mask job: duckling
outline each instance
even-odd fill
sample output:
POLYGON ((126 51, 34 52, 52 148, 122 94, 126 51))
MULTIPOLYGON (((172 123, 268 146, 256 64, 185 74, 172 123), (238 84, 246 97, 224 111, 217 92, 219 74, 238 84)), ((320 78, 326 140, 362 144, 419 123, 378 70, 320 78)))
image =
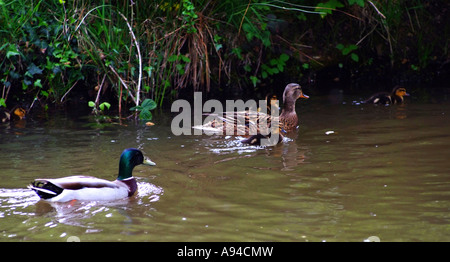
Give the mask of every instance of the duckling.
POLYGON ((363 103, 384 104, 400 104, 404 102, 404 96, 409 96, 409 95, 406 91, 405 87, 401 86, 395 86, 392 91, 391 93, 385 92, 383 92, 377 93, 373 95, 368 99, 364 101, 363 102, 363 103))
POLYGON ((10 114, 4 107, 0 107, 0 118, 2 123, 4 123, 10 121, 11 117, 10 118, 10 114))
MULTIPOLYGON (((278 98, 276 94, 274 94, 268 93, 265 98, 266 104, 266 112, 269 116, 271 113, 271 107, 274 106, 278 108, 279 110, 278 102, 278 98)), ((261 112, 262 108, 260 107, 258 107, 257 111, 260 112, 261 112)))
POLYGON ((5 108, 1 107, 0 108, 0 114, 1 122, 4 123, 10 121, 17 120, 21 120, 25 118, 26 114, 26 110, 19 106, 15 106, 9 113, 5 108))
MULTIPOLYGON (((284 106, 280 116, 274 116, 260 112, 248 111, 224 112, 223 116, 217 114, 215 119, 201 126, 194 126, 194 128, 210 131, 222 134, 230 134, 227 130, 228 127, 229 131, 233 131, 233 135, 243 135, 249 137, 240 142, 253 145, 261 145, 261 139, 270 137, 272 133, 278 134, 278 139, 277 143, 281 142, 286 133, 295 129, 298 124, 298 117, 295 111, 295 102, 300 98, 306 99, 310 97, 304 94, 300 85, 295 83, 291 83, 286 86, 283 95, 284 106), (275 131, 271 130, 271 122, 278 122, 278 128, 275 128, 275 131), (262 125, 259 123, 267 123, 267 125, 262 125)), ((273 97, 268 96, 270 104, 274 103, 273 97)))
POLYGON ((140 150, 134 148, 124 149, 120 157, 119 164, 119 173, 116 181, 110 181, 90 176, 73 176, 51 179, 36 179, 27 187, 37 193, 40 198, 52 202, 65 202, 73 200, 87 201, 116 200, 133 196, 137 189, 137 183, 135 179, 132 175, 132 171, 134 167, 141 164, 153 166, 157 164, 145 158, 140 150))

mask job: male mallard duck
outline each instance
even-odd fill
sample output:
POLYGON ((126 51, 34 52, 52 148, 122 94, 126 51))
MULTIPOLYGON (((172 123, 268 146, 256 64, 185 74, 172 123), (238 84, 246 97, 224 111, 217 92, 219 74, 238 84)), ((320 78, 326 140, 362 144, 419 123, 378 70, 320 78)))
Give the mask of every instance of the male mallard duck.
POLYGON ((116 181, 110 181, 90 176, 74 176, 52 179, 37 179, 27 187, 33 190, 43 199, 54 202, 64 202, 72 200, 88 201, 107 200, 115 200, 131 196, 137 191, 137 184, 135 179, 132 175, 132 171, 135 166, 142 164, 152 166, 157 164, 148 159, 145 159, 141 151, 133 148, 129 148, 124 150, 120 157, 119 166, 119 173, 116 181))
POLYGON ((384 104, 399 104, 403 103, 404 99, 403 97, 405 96, 409 96, 409 95, 406 91, 406 89, 402 86, 395 86, 392 91, 391 93, 385 92, 383 92, 377 93, 373 95, 368 99, 364 101, 363 102, 363 103, 384 104))
MULTIPOLYGON (((284 107, 280 116, 271 115, 260 112, 246 111, 228 112, 224 112, 223 116, 215 114, 211 115, 216 117, 215 119, 201 126, 194 126, 194 128, 201 129, 214 133, 240 135, 251 136, 240 142, 254 145, 261 145, 261 139, 270 137, 271 122, 279 123, 278 128, 274 131, 279 134, 279 138, 278 142, 282 141, 284 133, 291 131, 297 127, 298 121, 298 117, 295 111, 295 102, 300 98, 310 98, 304 94, 299 84, 292 83, 287 85, 284 91, 283 96, 284 107), (260 123, 267 123, 267 125, 260 125, 260 123), (231 132, 227 132, 227 128, 229 128, 231 132)), ((268 106, 274 104, 273 97, 268 97, 269 101, 268 106)))

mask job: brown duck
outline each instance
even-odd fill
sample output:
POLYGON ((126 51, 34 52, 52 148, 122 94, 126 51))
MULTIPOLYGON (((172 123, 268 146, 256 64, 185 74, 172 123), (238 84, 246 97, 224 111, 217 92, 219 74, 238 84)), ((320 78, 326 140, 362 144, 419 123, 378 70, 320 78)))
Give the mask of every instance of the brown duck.
MULTIPOLYGON (((197 129, 207 130, 210 132, 217 134, 230 134, 227 130, 227 128, 233 131, 233 135, 238 135, 248 137, 240 142, 245 143, 252 145, 261 145, 261 139, 271 137, 271 122, 279 122, 278 128, 274 131, 279 134, 278 139, 275 143, 281 142, 284 134, 295 129, 298 124, 298 117, 295 110, 295 104, 298 98, 302 98, 306 99, 310 97, 304 94, 300 85, 295 83, 291 83, 286 86, 283 95, 283 109, 281 114, 277 116, 260 112, 248 111, 224 112, 223 115, 215 114, 209 114, 216 117, 215 119, 200 126, 193 126, 197 129), (260 125, 260 123, 267 123, 267 125, 260 125)), ((273 96, 266 97, 268 106, 273 104, 273 96)))

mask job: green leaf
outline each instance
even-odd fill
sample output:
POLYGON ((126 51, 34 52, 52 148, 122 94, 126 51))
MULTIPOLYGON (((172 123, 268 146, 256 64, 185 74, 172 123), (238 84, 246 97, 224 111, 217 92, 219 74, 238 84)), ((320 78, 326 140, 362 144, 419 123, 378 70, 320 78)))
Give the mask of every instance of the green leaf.
POLYGON ((271 59, 269 62, 270 65, 273 66, 277 65, 279 62, 277 59, 271 59))
POLYGON ((330 1, 323 3, 318 3, 315 9, 316 12, 321 12, 321 17, 323 18, 328 14, 332 14, 332 11, 340 7, 344 7, 344 5, 340 2, 337 0, 330 0, 330 1))
POLYGON ((174 62, 178 60, 178 56, 176 55, 172 55, 168 57, 167 61, 170 62, 174 62))
POLYGON ((239 60, 243 60, 242 51, 242 49, 238 47, 239 48, 234 48, 232 49, 232 53, 236 55, 237 56, 239 60))
POLYGON ((347 55, 348 54, 354 50, 358 49, 358 46, 354 45, 350 45, 346 47, 342 50, 342 54, 345 55, 347 55))
POLYGON ((190 63, 191 61, 187 56, 183 55, 180 56, 180 57, 182 61, 186 63, 190 63))
POLYGON ((130 111, 140 111, 144 108, 141 106, 137 106, 130 108, 130 111))
POLYGON ((4 98, 0 98, 0 108, 2 106, 6 108, 6 100, 4 98))
POLYGON ((283 72, 284 70, 284 65, 282 64, 278 64, 277 67, 279 71, 279 72, 283 72))
POLYGON ((103 103, 99 105, 99 108, 103 111, 105 108, 105 106, 107 110, 108 109, 111 107, 111 104, 107 102, 103 102, 103 103))
POLYGON ((41 92, 41 96, 42 95, 47 98, 48 98, 49 94, 47 91, 43 90, 41 90, 40 94, 41 92))
POLYGON ((151 110, 155 109, 157 106, 156 102, 152 99, 145 99, 142 104, 142 107, 147 108, 145 109, 151 110))
POLYGON ((351 55, 351 59, 356 62, 359 62, 359 56, 357 54, 353 53, 351 55))
POLYGON ((150 111, 145 108, 140 112, 139 118, 140 117, 141 120, 150 120, 152 119, 152 115, 150 111))
POLYGON ((364 0, 348 0, 349 5, 352 5, 357 4, 362 7, 366 6, 365 5, 364 0))
POLYGON ((255 76, 250 76, 250 80, 251 80, 254 87, 256 87, 256 86, 259 81, 259 79, 255 76))
POLYGON ((288 55, 284 53, 282 54, 281 54, 279 59, 284 62, 287 62, 285 61, 289 60, 289 55, 288 55))
MULTIPOLYGON (((37 87, 42 88, 43 87, 41 81, 41 79, 37 79, 34 83, 34 86, 37 87)), ((48 92, 47 95, 48 97, 48 92)))
MULTIPOLYGON (((11 43, 8 47, 8 52, 7 50, 6 56, 8 59, 12 56, 20 55, 20 52, 18 51, 16 46, 12 44, 11 43)), ((2 46, 2 50, 3 48, 5 46, 2 46)))
POLYGON ((32 76, 36 74, 42 74, 42 72, 43 70, 38 67, 33 63, 29 65, 27 69, 27 73, 31 75, 32 76))
POLYGON ((94 108, 95 106, 95 102, 91 101, 89 101, 88 104, 88 106, 94 108))
POLYGON ((263 79, 266 79, 268 77, 268 73, 266 71, 262 71, 261 75, 263 79))
POLYGON ((6 54, 6 56, 8 59, 12 56, 20 55, 20 53, 13 51, 8 51, 6 54))

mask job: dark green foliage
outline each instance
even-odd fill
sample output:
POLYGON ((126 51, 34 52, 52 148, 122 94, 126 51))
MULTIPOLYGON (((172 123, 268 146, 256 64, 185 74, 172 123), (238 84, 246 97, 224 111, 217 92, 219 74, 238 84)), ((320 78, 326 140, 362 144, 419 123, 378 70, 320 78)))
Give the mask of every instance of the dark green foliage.
POLYGON ((343 0, 301 1, 267 1, 230 0, 220 1, 186 0, 180 1, 62 1, 0 0, 0 106, 10 107, 19 102, 39 101, 43 105, 64 103, 71 100, 95 101, 93 108, 97 109, 100 99, 121 110, 122 106, 140 111, 140 118, 151 118, 148 99, 152 101, 152 106, 162 106, 183 94, 187 96, 195 90, 214 93, 253 92, 280 82, 294 80, 298 82, 309 72, 331 66, 362 70, 376 65, 386 70, 399 69, 414 72, 423 72, 432 64, 445 62, 448 56, 449 23, 443 10, 449 7, 439 1, 408 0, 392 1, 343 0))

